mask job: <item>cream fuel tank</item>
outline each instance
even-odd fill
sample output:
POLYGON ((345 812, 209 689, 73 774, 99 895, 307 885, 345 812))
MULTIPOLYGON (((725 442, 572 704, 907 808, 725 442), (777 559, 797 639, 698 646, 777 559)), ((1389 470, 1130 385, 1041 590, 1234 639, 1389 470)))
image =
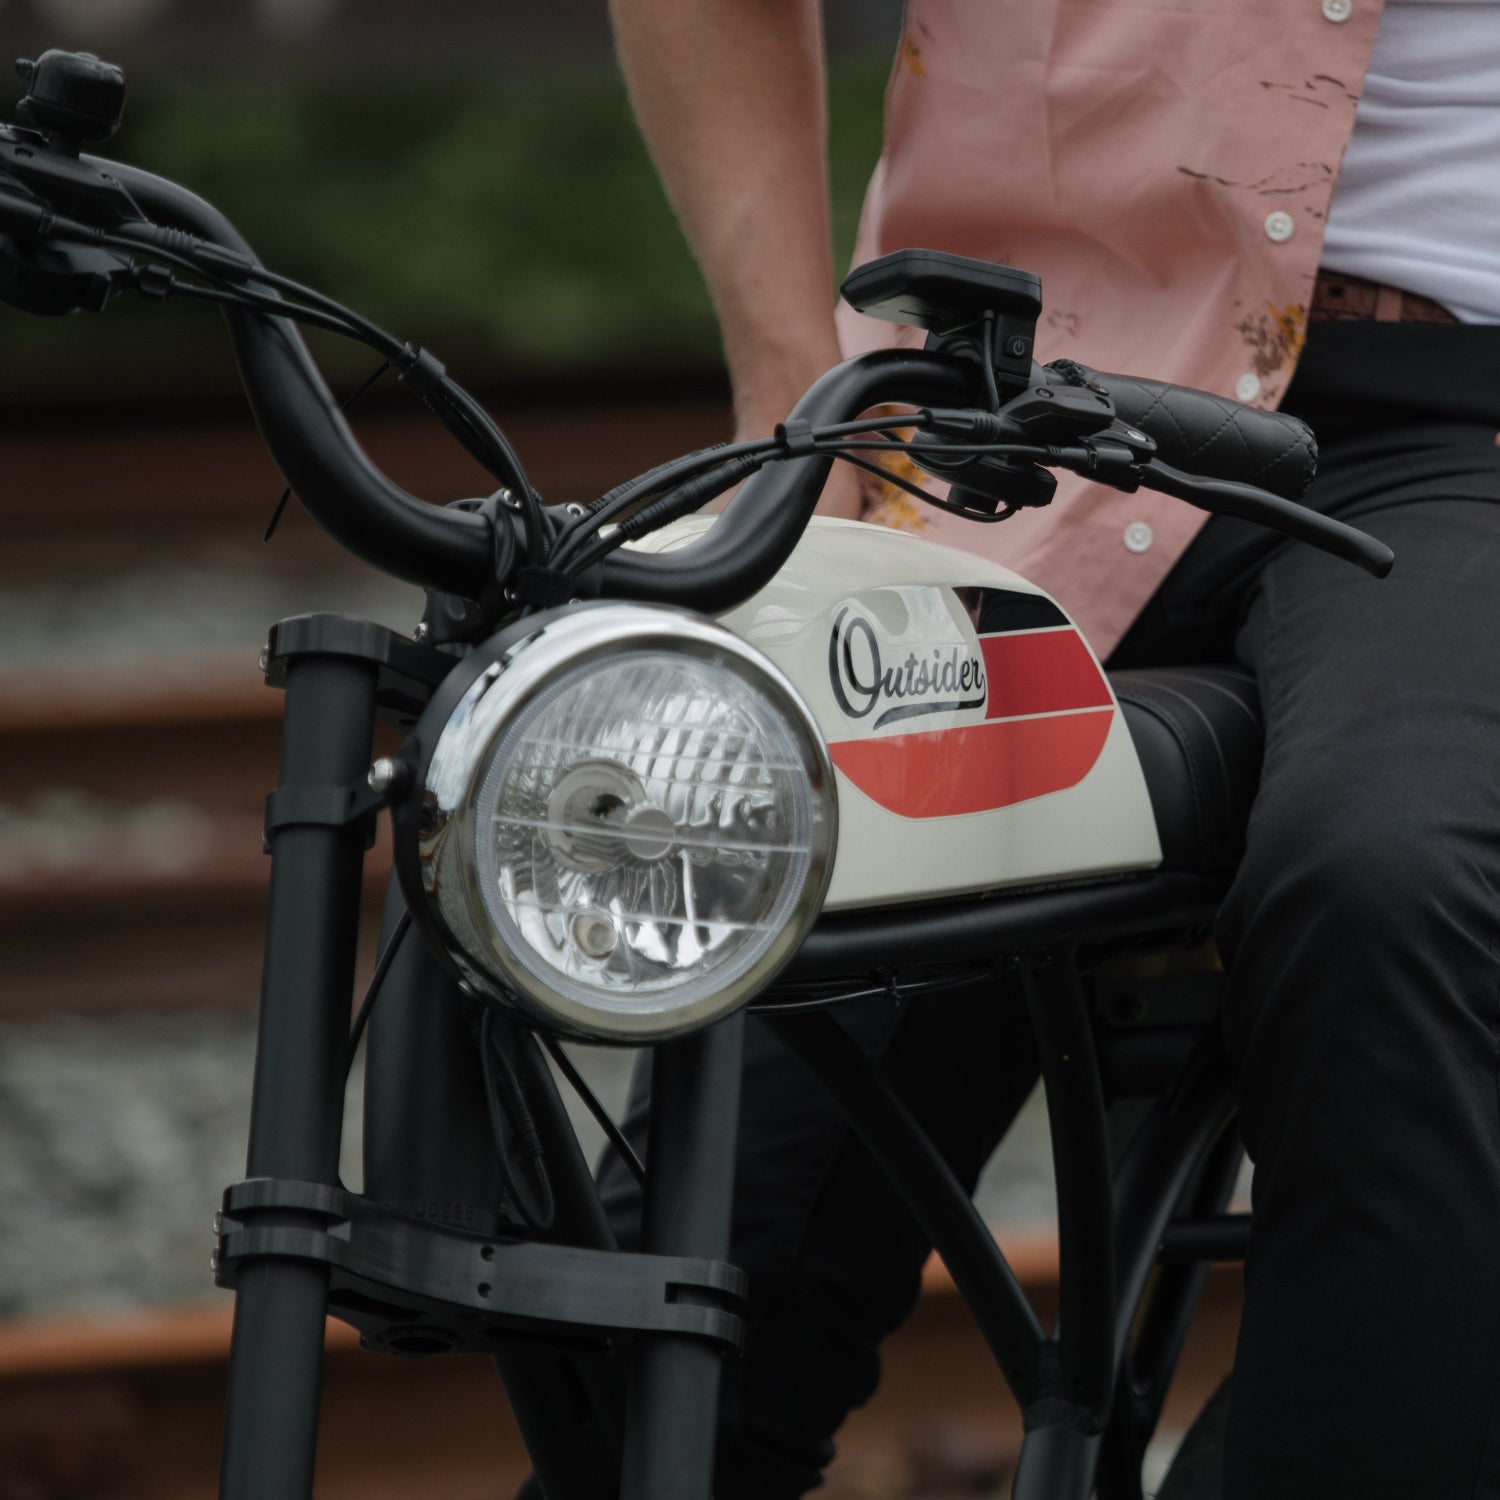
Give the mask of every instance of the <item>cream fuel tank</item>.
MULTIPOLYGON (((974 556, 879 526, 815 517, 788 563, 766 589, 719 618, 773 661, 799 689, 824 733, 837 774, 840 828, 827 909, 835 910, 1089 879, 1154 867, 1162 857, 1147 789, 1127 726, 1093 652, 1054 600, 1013 572, 974 556)), ((701 535, 713 519, 692 516, 635 545, 668 551, 701 535)))

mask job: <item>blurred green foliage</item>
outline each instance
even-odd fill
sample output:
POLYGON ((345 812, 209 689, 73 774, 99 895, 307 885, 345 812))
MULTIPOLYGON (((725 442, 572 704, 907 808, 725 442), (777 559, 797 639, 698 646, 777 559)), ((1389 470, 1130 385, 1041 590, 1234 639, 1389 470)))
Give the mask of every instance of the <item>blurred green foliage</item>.
MULTIPOLYGON (((400 334, 466 363, 468 378, 514 378, 621 366, 670 371, 716 365, 719 347, 708 300, 637 131, 618 75, 603 66, 520 82, 328 87, 271 78, 137 91, 110 153, 181 182, 226 211, 270 267, 324 290, 400 334)), ((838 265, 847 264, 865 183, 878 152, 887 59, 838 62, 831 78, 830 158, 838 265)), ((136 369, 146 387, 169 390, 190 335, 184 313, 117 299, 87 335, 95 363, 136 369)), ((55 338, 6 318, 0 342, 10 353, 3 383, 14 390, 17 358, 44 384, 83 349, 80 329, 55 338)), ((332 359, 339 373, 369 364, 364 351, 332 359)))

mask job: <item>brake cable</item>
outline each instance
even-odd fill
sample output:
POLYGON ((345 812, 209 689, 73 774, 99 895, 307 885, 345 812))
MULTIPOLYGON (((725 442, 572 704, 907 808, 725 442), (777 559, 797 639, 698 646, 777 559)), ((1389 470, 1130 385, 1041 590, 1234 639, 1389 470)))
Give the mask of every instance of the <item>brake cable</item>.
POLYGON ((546 1031, 538 1031, 537 1039, 578 1096, 638 1184, 645 1186, 646 1172, 640 1158, 618 1124, 612 1118, 556 1037, 546 1031))
MULTIPOLYGON (((379 366, 360 383, 361 384, 340 402, 340 411, 348 412, 363 395, 370 390, 391 367, 389 360, 383 360, 379 366)), ((293 488, 289 484, 283 490, 265 530, 263 541, 269 543, 275 533, 293 493, 293 488)))
POLYGON ((345 1074, 346 1082, 351 1071, 360 1042, 383 985, 399 949, 411 926, 410 911, 403 911, 382 947, 364 996, 351 1028, 346 1050, 345 1074))
POLYGON ((525 1098, 522 1082, 505 1048, 504 1039, 495 1037, 496 1028, 510 1025, 493 1006, 485 1006, 480 1022, 478 1040, 485 1099, 497 1167, 506 1193, 525 1226, 537 1235, 545 1235, 552 1230, 556 1214, 555 1199, 538 1131, 525 1098), (512 1142, 530 1158, 536 1170, 536 1196, 525 1186, 511 1159, 512 1142), (513 1142, 505 1138, 508 1124, 513 1142))
MULTIPOLYGON (((711 497, 767 464, 802 457, 828 456, 873 474, 932 506, 982 524, 993 524, 1015 515, 1016 506, 989 513, 942 498, 863 456, 866 451, 907 453, 917 456, 929 451, 951 457, 961 455, 996 455, 1040 461, 1057 459, 1062 451, 1050 446, 1009 442, 943 443, 890 437, 891 419, 885 416, 809 430, 812 448, 790 453, 782 437, 770 438, 698 452, 681 461, 661 466, 613 490, 564 536, 548 565, 575 576, 588 571, 616 548, 701 507, 711 497), (641 501, 644 507, 607 536, 597 534, 613 515, 641 501), (684 471, 690 477, 659 499, 651 499, 684 471), (864 432, 881 433, 883 441, 849 441, 864 432), (709 457, 718 461, 712 469, 705 466, 709 457)), ((915 412, 908 425, 922 428, 922 412, 915 412)))
POLYGON ((997 323, 994 307, 986 307, 983 313, 982 328, 983 350, 982 364, 986 391, 989 401, 989 412, 998 413, 1001 405, 995 374, 997 323))
MULTIPOLYGON (((788 457, 779 438, 769 437, 735 444, 719 443, 663 463, 618 485, 595 501, 558 538, 548 565, 561 569, 570 565, 586 541, 625 510, 708 468, 743 455, 762 453, 766 461, 788 457)), ((889 429, 892 421, 888 416, 852 420, 817 429, 819 438, 833 438, 889 429)))
POLYGON ((1007 507, 994 513, 979 511, 940 497, 884 467, 850 453, 838 453, 837 457, 857 468, 869 473, 934 507, 981 524, 991 524, 1008 519, 1016 513, 1016 507, 1007 507))

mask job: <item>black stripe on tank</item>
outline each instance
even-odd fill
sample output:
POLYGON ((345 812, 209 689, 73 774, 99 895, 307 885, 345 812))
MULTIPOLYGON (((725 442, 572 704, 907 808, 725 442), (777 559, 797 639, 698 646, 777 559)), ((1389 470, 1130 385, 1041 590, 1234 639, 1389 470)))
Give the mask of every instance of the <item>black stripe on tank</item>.
POLYGON ((1060 608, 1045 596, 1014 590, 970 588, 958 591, 980 635, 989 635, 1068 625, 1067 618, 1060 608))

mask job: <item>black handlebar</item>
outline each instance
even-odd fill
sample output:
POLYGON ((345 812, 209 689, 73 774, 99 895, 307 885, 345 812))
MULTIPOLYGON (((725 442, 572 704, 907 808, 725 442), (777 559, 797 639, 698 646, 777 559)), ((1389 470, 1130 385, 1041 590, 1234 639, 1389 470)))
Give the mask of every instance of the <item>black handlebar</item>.
MULTIPOLYGON (((291 321, 232 306, 225 310, 240 370, 260 432, 285 478, 314 516, 346 548, 396 578, 474 598, 493 580, 489 525, 479 514, 426 504, 395 484, 370 462, 353 435, 291 321)), ((816 504, 832 458, 811 458, 774 465, 748 481, 707 535, 690 549, 664 555, 615 551, 604 564, 602 592, 612 597, 652 600, 710 612, 726 610, 766 585, 788 558, 816 504)), ((837 421, 884 400, 962 402, 973 396, 975 373, 948 357, 891 350, 848 362, 827 373, 799 402, 793 415, 815 424, 837 421)), ((249 244, 217 209, 176 184, 136 168, 107 164, 149 218, 241 254, 252 255, 249 244)))
MULTIPOLYGON (((241 375, 260 433, 287 482, 330 534, 350 551, 397 578, 471 597, 482 593, 493 571, 489 524, 478 514, 434 507, 409 494, 373 465, 354 438, 294 324, 287 320, 228 305, 225 311, 241 375)), ((107 165, 152 221, 180 229, 229 250, 253 256, 249 245, 225 216, 202 199, 170 181, 118 162, 107 165)))
MULTIPOLYGON (((489 517, 471 510, 435 507, 406 492, 375 467, 354 438, 291 319, 228 304, 224 309, 243 381, 261 434, 285 478, 323 527, 348 550, 395 577, 465 598, 480 598, 495 583, 496 555, 513 556, 510 537, 497 549, 489 517)), ((772 464, 747 481, 710 530, 690 547, 662 554, 616 550, 605 558, 598 587, 606 596, 656 601, 712 613, 732 608, 768 583, 792 552, 816 504, 833 458, 812 453, 772 464)), ((1300 494, 1314 466, 1315 448, 1303 424, 1201 393, 1072 366, 1061 377, 1095 383, 1110 395, 1123 419, 1140 427, 1169 456, 1224 480, 1252 478, 1285 494, 1300 494)), ((886 350, 852 359, 825 374, 799 401, 786 425, 803 430, 843 422, 880 403, 958 407, 984 403, 982 372, 973 360, 948 353, 886 350)), ((1212 485, 1156 464, 1157 478, 1142 481, 1209 509, 1224 509, 1294 535, 1382 574, 1390 567, 1389 551, 1347 527, 1241 484, 1212 485)), ((254 260, 248 244, 223 214, 185 188, 137 168, 81 157, 78 166, 108 171, 150 220, 254 260)))
MULTIPOLYGON (((833 458, 810 457, 778 462, 750 478, 708 532, 690 548, 662 554, 615 552, 606 563, 605 590, 610 596, 654 600, 710 612, 720 612, 745 599, 769 582, 791 553, 815 507, 833 458)), ((881 350, 845 361, 822 376, 799 401, 784 424, 790 428, 804 422, 813 427, 842 422, 881 402, 951 404, 972 402, 978 377, 973 366, 947 356, 916 351, 881 350)))
MULTIPOLYGON (((428 505, 394 483, 369 461, 346 423, 293 322, 231 305, 225 309, 241 374, 261 435, 286 480, 325 529, 348 550, 397 578, 474 598, 492 581, 492 548, 488 523, 477 513, 428 505)), ((651 600, 714 613, 732 607, 768 583, 789 556, 817 502, 832 458, 816 457, 776 464, 749 480, 705 537, 685 551, 656 555, 618 550, 605 561, 601 591, 612 597, 651 600)), ((883 400, 957 404, 973 398, 975 370, 946 356, 887 350, 836 366, 809 390, 792 413, 814 425, 839 421, 883 400)), ((223 214, 185 188, 137 168, 103 162, 151 219, 243 255, 254 255, 248 244, 223 214)))

